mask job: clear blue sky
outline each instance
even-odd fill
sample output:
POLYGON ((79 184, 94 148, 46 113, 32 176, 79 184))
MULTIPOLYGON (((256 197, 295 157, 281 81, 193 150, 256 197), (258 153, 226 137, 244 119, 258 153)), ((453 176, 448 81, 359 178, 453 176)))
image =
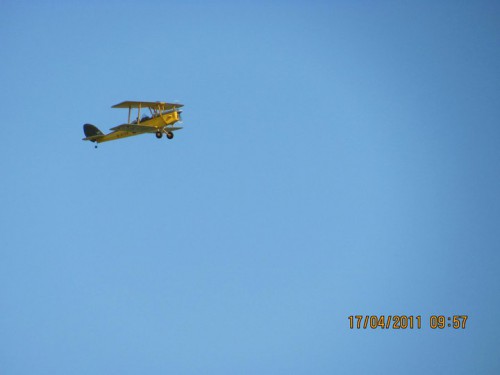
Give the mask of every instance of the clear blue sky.
POLYGON ((500 374, 500 148, 500 3, 493 1, 322 1, 188 2, 4 1, 0 5, 1 81, 0 214, 0 374, 74 374, 500 374), (171 142, 146 135, 103 144, 96 150, 83 138, 82 125, 90 121, 104 131, 125 121, 127 112, 109 107, 124 100, 179 101, 184 104, 184 127, 171 142), (348 315, 422 315, 422 330, 349 330, 348 315), (468 314, 466 330, 431 330, 430 315, 468 314))

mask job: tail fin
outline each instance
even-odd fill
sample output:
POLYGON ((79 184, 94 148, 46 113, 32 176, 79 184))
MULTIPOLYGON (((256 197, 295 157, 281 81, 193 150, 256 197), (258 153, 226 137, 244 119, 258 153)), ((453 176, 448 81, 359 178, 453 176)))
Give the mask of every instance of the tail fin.
POLYGON ((91 124, 84 124, 83 128, 86 138, 83 138, 83 140, 89 140, 93 142, 97 142, 100 138, 104 136, 104 134, 95 126, 91 124))

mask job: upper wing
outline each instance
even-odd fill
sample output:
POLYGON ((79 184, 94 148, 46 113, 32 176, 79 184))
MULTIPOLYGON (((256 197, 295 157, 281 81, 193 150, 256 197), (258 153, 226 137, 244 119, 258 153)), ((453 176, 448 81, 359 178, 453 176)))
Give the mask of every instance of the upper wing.
POLYGON ((155 102, 128 101, 125 101, 112 106, 112 108, 151 108, 163 110, 173 109, 183 107, 183 104, 177 103, 155 102))

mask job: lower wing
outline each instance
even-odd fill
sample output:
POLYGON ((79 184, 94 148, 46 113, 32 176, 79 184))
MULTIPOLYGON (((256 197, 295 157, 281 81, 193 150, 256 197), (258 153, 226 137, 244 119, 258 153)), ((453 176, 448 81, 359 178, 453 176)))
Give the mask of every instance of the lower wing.
POLYGON ((153 126, 142 125, 130 124, 123 124, 121 125, 120 125, 110 129, 111 130, 115 132, 118 131, 124 131, 133 133, 137 134, 148 133, 155 133, 162 130, 163 129, 166 131, 175 131, 183 128, 181 127, 172 127, 166 126, 162 128, 158 128, 153 126))

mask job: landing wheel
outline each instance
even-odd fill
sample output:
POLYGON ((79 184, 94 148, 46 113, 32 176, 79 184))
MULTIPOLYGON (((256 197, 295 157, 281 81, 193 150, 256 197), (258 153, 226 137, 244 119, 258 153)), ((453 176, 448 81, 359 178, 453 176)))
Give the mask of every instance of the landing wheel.
POLYGON ((166 134, 168 139, 172 139, 174 138, 174 134, 171 132, 167 132, 167 134, 166 134))
POLYGON ((156 138, 158 138, 158 139, 162 138, 162 132, 158 131, 156 133, 156 138))

